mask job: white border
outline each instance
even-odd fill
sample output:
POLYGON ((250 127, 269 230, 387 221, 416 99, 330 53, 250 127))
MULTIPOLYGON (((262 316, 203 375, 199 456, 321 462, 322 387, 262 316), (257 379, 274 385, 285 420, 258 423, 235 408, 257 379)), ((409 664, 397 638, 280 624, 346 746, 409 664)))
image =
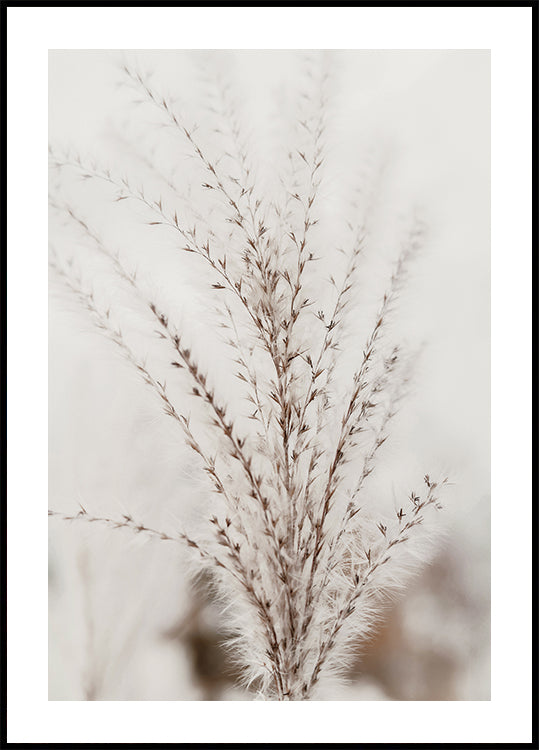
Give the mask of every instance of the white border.
POLYGON ((427 742, 529 742, 531 738, 531 368, 531 8, 36 8, 7 9, 8 63, 8 431, 8 594, 8 741, 13 742, 427 742), (492 126, 493 442, 493 541, 492 698, 491 702, 399 703, 279 703, 47 702, 46 574, 47 518, 45 513, 47 478, 46 182, 47 54, 48 48, 172 48, 492 49, 492 126))

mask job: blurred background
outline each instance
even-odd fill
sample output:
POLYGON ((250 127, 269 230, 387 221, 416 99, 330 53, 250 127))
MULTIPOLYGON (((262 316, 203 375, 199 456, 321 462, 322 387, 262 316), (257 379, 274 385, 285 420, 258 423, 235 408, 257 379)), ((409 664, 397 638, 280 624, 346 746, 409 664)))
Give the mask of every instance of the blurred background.
MULTIPOLYGON (((490 58, 487 51, 447 51, 253 52, 51 51, 49 63, 50 145, 113 168, 154 192, 168 181, 203 213, 210 211, 207 197, 193 191, 193 163, 169 131, 161 127, 149 109, 133 103, 133 93, 122 84, 119 66, 124 59, 152 74, 152 79, 199 128, 200 138, 216 149, 215 108, 224 89, 236 108, 264 180, 287 141, 309 65, 328 69, 327 159, 318 207, 320 222, 314 241, 328 273, 340 269, 336 248, 347 244, 346 220, 355 221, 357 210, 369 224, 369 240, 342 360, 342 388, 354 368, 410 214, 419 208, 428 226, 427 240, 391 326, 392 341, 423 349, 411 396, 396 423, 369 489, 371 501, 409 491, 424 473, 447 472, 451 481, 429 563, 398 599, 387 605, 383 620, 369 642, 359 644, 345 683, 333 688, 328 700, 490 700, 490 58)), ((220 625, 220 610, 204 577, 193 582, 183 548, 102 526, 51 519, 49 552, 49 700, 250 700, 237 685, 238 672, 220 625)), ((159 529, 195 528, 211 502, 180 436, 134 370, 94 328, 91 318, 52 276, 49 321, 49 508, 72 515, 83 505, 92 514, 117 518, 126 512, 159 529)), ((233 389, 212 304, 205 290, 207 278, 188 254, 179 254, 167 233, 148 226, 145 212, 128 201, 117 202, 106 186, 51 170, 51 196, 76 206, 109 246, 122 256, 190 336, 207 369, 219 372, 221 390, 233 389)), ((50 243, 62 257, 74 257, 84 283, 118 315, 132 345, 166 375, 168 362, 153 345, 151 332, 78 230, 60 213, 51 209, 50 243)), ((181 404, 182 390, 171 391, 181 404)))

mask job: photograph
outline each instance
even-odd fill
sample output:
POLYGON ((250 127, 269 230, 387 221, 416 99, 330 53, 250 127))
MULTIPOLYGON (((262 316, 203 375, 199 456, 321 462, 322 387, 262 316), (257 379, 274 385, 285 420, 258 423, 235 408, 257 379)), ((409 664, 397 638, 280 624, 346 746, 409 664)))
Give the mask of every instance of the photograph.
POLYGON ((5 274, 6 424, 5 585, 4 701, 0 709, 0 747, 323 747, 537 747, 537 613, 533 435, 533 323, 537 162, 537 0, 506 3, 330 6, 42 6, 5 2, 0 9, 5 75, 6 255, 5 274))
POLYGON ((490 702, 491 692, 491 49, 48 49, 48 701, 331 701, 490 702))

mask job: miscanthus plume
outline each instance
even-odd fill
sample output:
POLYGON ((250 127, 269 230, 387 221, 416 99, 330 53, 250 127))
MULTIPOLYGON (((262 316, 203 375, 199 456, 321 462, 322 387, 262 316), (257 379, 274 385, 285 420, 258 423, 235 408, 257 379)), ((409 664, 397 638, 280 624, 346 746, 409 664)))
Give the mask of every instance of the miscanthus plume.
POLYGON ((390 336, 398 298, 425 236, 424 226, 414 216, 395 250, 393 266, 361 347, 347 351, 346 330, 352 328, 361 302, 362 262, 369 240, 369 215, 378 183, 350 197, 351 219, 343 228, 339 213, 324 212, 328 144, 331 140, 331 79, 321 57, 314 56, 298 80, 297 112, 272 175, 266 158, 265 171, 258 166, 260 148, 244 121, 231 87, 223 79, 205 80, 206 117, 217 125, 210 130, 194 126, 187 104, 162 91, 156 78, 145 70, 143 54, 138 64, 124 59, 120 72, 122 82, 134 95, 133 117, 147 118, 166 135, 169 161, 189 171, 190 185, 180 189, 161 159, 132 145, 132 159, 141 163, 148 181, 135 180, 121 167, 102 163, 56 145, 50 146, 52 213, 78 233, 72 250, 66 240, 52 243, 50 261, 53 277, 73 294, 155 396, 155 403, 183 436, 211 496, 211 513, 203 512, 193 533, 182 528, 156 529, 129 514, 98 516, 85 507, 72 514, 49 511, 50 515, 101 524, 188 546, 196 563, 211 573, 230 633, 230 642, 254 696, 276 700, 307 700, 324 696, 323 683, 346 668, 349 651, 369 633, 388 595, 403 586, 428 546, 430 518, 446 480, 425 475, 386 512, 371 496, 371 473, 383 471, 384 446, 391 433, 394 418, 408 389, 416 357, 390 336), (92 187, 104 205, 121 204, 119 220, 151 226, 152 240, 146 251, 158 260, 160 242, 171 242, 187 267, 203 278, 216 311, 228 355, 205 367, 202 347, 194 345, 186 316, 182 324, 130 260, 129 246, 107 244, 80 201, 72 199, 69 187, 76 177, 92 187), (80 243, 103 262, 111 284, 138 310, 156 338, 162 358, 153 359, 123 331, 120 306, 104 304, 93 279, 85 275, 80 243), (235 381, 235 398, 224 385, 223 371, 235 381), (172 393, 170 383, 180 383, 185 397, 172 393), (351 374, 342 365, 343 355, 354 364, 351 374))

